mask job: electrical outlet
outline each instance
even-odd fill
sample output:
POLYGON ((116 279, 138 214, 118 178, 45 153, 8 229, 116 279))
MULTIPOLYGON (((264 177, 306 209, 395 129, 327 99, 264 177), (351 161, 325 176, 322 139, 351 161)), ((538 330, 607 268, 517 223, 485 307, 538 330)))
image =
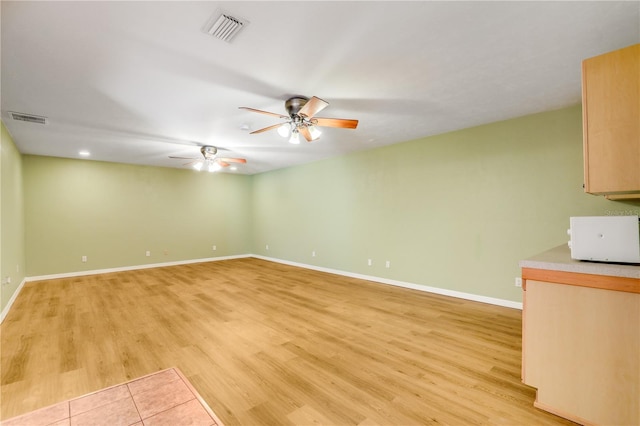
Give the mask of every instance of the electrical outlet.
POLYGON ((151 256, 151 252, 147 250, 145 253, 146 256, 149 257, 151 256))
POLYGON ((372 259, 368 259, 367 261, 367 265, 370 266, 372 266, 372 259))
POLYGON ((312 251, 312 257, 315 257, 316 256, 316 252, 314 251, 312 251))
POLYGON ((266 250, 269 250, 269 245, 268 244, 265 246, 266 250))
POLYGON ((516 277, 515 280, 515 286, 518 287, 522 287, 522 278, 520 277, 516 277))
POLYGON ((215 245, 213 245, 212 248, 213 251, 216 251, 217 250, 217 246, 215 245))
POLYGON ((87 261, 87 257, 88 256, 84 255, 81 257, 81 261, 84 263, 88 262, 87 261))
POLYGON ((390 268, 390 262, 388 259, 385 264, 386 269, 387 268, 390 268))

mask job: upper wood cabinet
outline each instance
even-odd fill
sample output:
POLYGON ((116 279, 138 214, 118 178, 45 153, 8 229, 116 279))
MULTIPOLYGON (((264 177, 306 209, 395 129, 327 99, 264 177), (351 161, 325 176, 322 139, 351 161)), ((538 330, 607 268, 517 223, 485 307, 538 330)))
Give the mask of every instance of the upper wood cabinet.
POLYGON ((622 49, 584 60, 582 66, 583 127, 585 191, 592 194, 605 195, 612 199, 619 198, 640 198, 640 43, 622 49))

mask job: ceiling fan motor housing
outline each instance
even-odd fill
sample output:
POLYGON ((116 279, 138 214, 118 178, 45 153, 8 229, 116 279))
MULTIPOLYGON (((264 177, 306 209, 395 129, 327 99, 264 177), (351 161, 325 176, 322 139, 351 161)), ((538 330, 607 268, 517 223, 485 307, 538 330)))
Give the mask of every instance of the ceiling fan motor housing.
POLYGON ((212 146, 203 146, 202 145, 201 150, 202 155, 206 158, 214 158, 217 153, 217 148, 212 146))
POLYGON ((309 99, 305 97, 293 97, 288 99, 285 103, 285 108, 289 115, 292 118, 298 115, 299 112, 302 108, 307 103, 309 99))

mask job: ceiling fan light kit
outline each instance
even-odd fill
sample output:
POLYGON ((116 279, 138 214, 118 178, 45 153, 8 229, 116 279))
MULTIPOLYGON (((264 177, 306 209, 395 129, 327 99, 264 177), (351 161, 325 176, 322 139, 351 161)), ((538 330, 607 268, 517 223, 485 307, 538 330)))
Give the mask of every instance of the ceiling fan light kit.
POLYGON ((308 129, 310 134, 313 140, 319 139, 318 138, 321 136, 322 132, 316 127, 318 126, 310 125, 309 124, 308 129))
POLYGON ((207 160, 207 168, 209 172, 214 172, 219 170, 223 167, 221 165, 213 161, 207 160))
POLYGON ((285 138, 289 137, 291 132, 291 127, 289 123, 285 123, 278 127, 277 132, 278 130, 279 135, 285 138))
MULTIPOLYGON (((215 146, 202 146, 200 150, 203 157, 202 159, 183 157, 170 156, 171 159, 182 159, 195 160, 183 165, 188 165, 193 164, 193 168, 198 171, 201 171, 206 165, 206 170, 213 173, 231 165, 229 163, 238 163, 245 164, 247 159, 241 158, 235 158, 219 157, 217 156, 218 150, 215 146)), ((231 167, 231 170, 236 170, 236 167, 231 167)))
POLYGON ((300 144, 300 142, 299 133, 297 129, 294 129, 291 133, 291 135, 289 139, 289 143, 294 144, 300 144))
POLYGON ((300 96, 296 96, 290 98, 285 101, 285 109, 288 115, 279 114, 247 107, 238 107, 250 111, 285 119, 288 121, 273 125, 253 131, 249 134, 261 133, 273 129, 277 129, 279 135, 285 138, 289 137, 289 142, 293 144, 299 144, 300 140, 299 136, 300 134, 309 142, 317 140, 321 135, 320 126, 354 129, 358 126, 358 120, 348 119, 340 119, 315 117, 315 115, 329 105, 327 102, 317 97, 308 98, 300 96))

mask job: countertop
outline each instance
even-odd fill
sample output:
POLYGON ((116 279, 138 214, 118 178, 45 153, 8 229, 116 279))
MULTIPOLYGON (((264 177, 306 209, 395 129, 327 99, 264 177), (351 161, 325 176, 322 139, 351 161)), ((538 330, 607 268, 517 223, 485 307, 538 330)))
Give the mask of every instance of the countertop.
POLYGON ((568 272, 619 277, 640 279, 640 265, 623 264, 583 261, 571 259, 570 250, 566 244, 559 246, 519 262, 520 268, 527 268, 548 270, 568 272))

